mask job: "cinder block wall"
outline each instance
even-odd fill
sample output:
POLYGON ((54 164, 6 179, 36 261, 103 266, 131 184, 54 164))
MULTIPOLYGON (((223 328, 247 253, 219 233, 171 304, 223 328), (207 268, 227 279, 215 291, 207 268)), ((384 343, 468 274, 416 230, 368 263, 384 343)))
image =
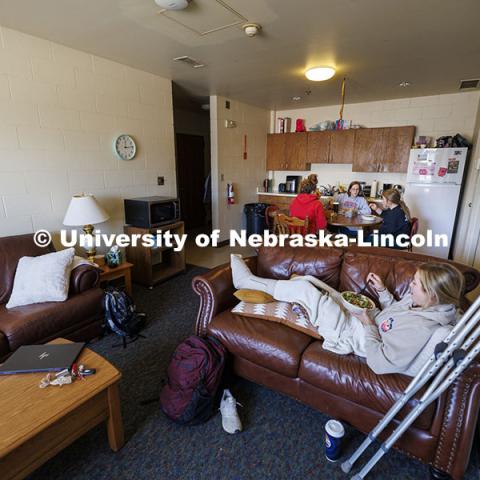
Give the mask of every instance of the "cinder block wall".
POLYGON ((98 226, 104 232, 121 232, 123 225, 123 198, 150 195, 176 195, 176 190, 172 100, 170 80, 48 41, 0 26, 0 236, 31 232, 41 228, 57 232, 62 226, 62 220, 72 194, 84 192, 93 193, 112 218, 109 222, 98 226), (137 142, 137 157, 131 161, 118 160, 113 151, 113 141, 121 133, 131 134, 137 142), (165 176, 165 186, 157 186, 157 176, 165 176))

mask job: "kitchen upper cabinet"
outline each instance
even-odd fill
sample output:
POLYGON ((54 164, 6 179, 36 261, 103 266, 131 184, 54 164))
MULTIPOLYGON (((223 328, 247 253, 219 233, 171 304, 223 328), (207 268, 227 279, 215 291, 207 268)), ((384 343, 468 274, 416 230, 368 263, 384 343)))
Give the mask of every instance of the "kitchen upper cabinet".
POLYGON ((307 132, 300 132, 296 133, 285 133, 285 154, 286 170, 307 170, 307 132))
POLYGON ((317 132, 308 132, 307 141, 307 162, 311 164, 312 163, 329 163, 329 157, 331 137, 331 132, 325 131, 319 131, 317 132))
POLYGON ((354 153, 354 146, 355 134, 354 130, 344 130, 340 131, 336 131, 330 132, 330 138, 329 159, 328 163, 343 164, 352 164, 354 153))
POLYGON ((355 135, 353 163, 353 171, 360 172, 365 172, 406 173, 407 171, 410 148, 413 142, 415 131, 415 126, 408 126, 404 127, 357 129, 355 135))
POLYGON ((306 170, 310 167, 307 166, 307 132, 302 133, 268 134, 267 139, 267 170, 306 170))
POLYGON ((355 131, 354 151, 353 160, 353 166, 352 170, 355 172, 378 172, 378 162, 382 155, 384 147, 384 128, 367 128, 365 129, 359 129, 355 131))
POLYGON ((285 158, 285 134, 267 134, 267 160, 266 162, 267 170, 284 170, 286 165, 285 158))
POLYGON ((353 164, 352 171, 357 172, 392 172, 406 173, 407 169, 410 149, 413 142, 415 131, 415 126, 403 127, 369 128, 350 130, 311 132, 276 134, 268 134, 267 141, 267 170, 285 170, 302 171, 309 170, 312 163, 353 164))
POLYGON ((383 162, 380 162, 379 171, 382 172, 392 172, 407 173, 409 158, 409 153, 414 140, 415 130, 415 126, 408 126, 406 127, 386 128, 384 134, 384 140, 385 148, 383 154, 383 162))
POLYGON ((307 149, 307 163, 333 163, 340 164, 344 163, 351 164, 353 160, 353 156, 355 132, 352 130, 347 130, 343 131, 330 131, 308 132, 307 149))

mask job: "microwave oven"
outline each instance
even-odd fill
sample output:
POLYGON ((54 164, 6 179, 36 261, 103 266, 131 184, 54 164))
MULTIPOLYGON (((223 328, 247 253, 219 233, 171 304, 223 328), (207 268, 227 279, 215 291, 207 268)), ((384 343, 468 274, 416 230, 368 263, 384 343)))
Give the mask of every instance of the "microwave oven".
POLYGON ((149 228, 155 228, 166 224, 173 223, 180 220, 180 203, 178 199, 174 198, 158 196, 152 196, 148 197, 144 197, 128 199, 124 199, 125 219, 125 223, 134 227, 149 228))

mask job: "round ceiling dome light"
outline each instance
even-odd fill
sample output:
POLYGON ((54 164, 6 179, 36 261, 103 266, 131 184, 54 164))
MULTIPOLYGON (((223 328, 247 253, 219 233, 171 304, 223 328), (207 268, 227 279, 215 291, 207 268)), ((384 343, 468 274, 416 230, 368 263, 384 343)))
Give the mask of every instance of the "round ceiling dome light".
POLYGON ((327 80, 331 78, 335 75, 336 71, 333 67, 315 67, 308 69, 305 73, 306 78, 312 81, 323 81, 327 80))
POLYGON ((188 6, 191 1, 192 0, 154 0, 157 5, 162 8, 168 10, 182 10, 188 7, 188 6))

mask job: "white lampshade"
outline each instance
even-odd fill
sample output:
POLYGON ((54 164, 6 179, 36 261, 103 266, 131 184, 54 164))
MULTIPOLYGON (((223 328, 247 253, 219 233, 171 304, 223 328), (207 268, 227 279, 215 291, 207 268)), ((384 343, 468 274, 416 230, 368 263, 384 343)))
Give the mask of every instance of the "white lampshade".
POLYGON ((98 224, 106 221, 110 218, 107 213, 97 202, 93 195, 81 194, 83 195, 74 195, 71 200, 63 221, 63 224, 69 226, 80 226, 98 224))

